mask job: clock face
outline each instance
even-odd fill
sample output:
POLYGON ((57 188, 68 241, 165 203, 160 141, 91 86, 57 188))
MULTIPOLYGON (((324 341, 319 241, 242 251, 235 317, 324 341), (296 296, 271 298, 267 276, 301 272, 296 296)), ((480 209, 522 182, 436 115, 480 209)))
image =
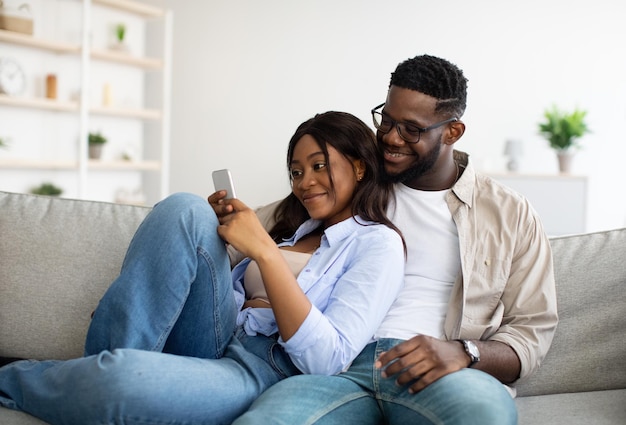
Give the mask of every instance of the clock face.
POLYGON ((0 58, 0 93, 4 93, 10 95, 16 95, 22 93, 25 87, 25 74, 17 62, 12 59, 4 58, 0 58))

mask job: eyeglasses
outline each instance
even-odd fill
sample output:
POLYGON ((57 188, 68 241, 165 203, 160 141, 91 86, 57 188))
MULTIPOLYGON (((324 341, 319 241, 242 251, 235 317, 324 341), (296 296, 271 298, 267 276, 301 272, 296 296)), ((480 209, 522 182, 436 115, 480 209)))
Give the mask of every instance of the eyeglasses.
POLYGON ((407 122, 398 122, 392 119, 387 115, 379 111, 385 104, 384 102, 371 110, 374 124, 377 130, 385 134, 395 127, 400 137, 407 143, 418 143, 420 139, 421 134, 444 125, 448 123, 458 121, 458 119, 454 117, 437 123, 427 127, 423 128, 407 122))

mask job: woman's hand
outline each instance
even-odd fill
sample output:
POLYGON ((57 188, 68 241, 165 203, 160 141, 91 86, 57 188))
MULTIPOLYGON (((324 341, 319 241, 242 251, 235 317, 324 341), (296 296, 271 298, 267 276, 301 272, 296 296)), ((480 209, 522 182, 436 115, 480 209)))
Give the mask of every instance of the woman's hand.
POLYGON ((214 206, 213 200, 217 199, 214 208, 219 218, 220 224, 217 229, 219 235, 227 242, 244 255, 257 261, 264 255, 276 252, 278 248, 261 223, 253 210, 237 199, 223 199, 223 196, 215 195, 221 192, 217 192, 209 197, 209 202, 214 206), (222 215, 218 215, 218 209, 222 215))
POLYGON ((223 217, 233 212, 233 207, 225 202, 226 200, 224 199, 227 193, 226 190, 221 190, 215 192, 208 197, 208 201, 221 223, 223 217))

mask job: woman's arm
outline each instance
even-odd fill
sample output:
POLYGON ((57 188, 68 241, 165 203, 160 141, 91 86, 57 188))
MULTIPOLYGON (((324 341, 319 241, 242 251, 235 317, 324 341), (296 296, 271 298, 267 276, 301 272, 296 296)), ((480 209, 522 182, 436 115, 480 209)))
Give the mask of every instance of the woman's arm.
POLYGON ((229 200, 235 213, 222 218, 222 224, 218 228, 218 233, 238 250, 257 262, 276 320, 283 345, 294 363, 303 373, 335 374, 347 367, 373 336, 403 284, 405 259, 401 238, 396 232, 383 225, 367 226, 355 225, 357 229, 340 241, 343 251, 339 253, 328 247, 326 255, 318 256, 314 255, 305 268, 322 275, 308 276, 306 271, 299 277, 308 285, 305 293, 291 271, 279 250, 256 217, 253 211, 237 200, 229 200))
POLYGON ((333 251, 333 247, 328 247, 318 256, 314 256, 298 279, 313 305, 306 319, 295 334, 287 342, 280 341, 296 366, 305 373, 332 375, 338 373, 346 368, 372 338, 403 285, 404 271, 404 253, 401 239, 397 233, 381 224, 360 229, 342 242, 345 246, 342 252, 333 251), (323 267, 317 272, 315 261, 323 267), (307 276, 316 273, 320 276, 307 276))
POLYGON ((220 218, 222 224, 218 227, 219 235, 241 252, 255 261, 260 269, 263 282, 274 313, 281 338, 286 341, 297 331, 307 316, 311 308, 311 303, 300 287, 279 249, 262 225, 253 210, 245 206, 240 200, 229 200, 228 204, 233 207, 234 212, 220 218))

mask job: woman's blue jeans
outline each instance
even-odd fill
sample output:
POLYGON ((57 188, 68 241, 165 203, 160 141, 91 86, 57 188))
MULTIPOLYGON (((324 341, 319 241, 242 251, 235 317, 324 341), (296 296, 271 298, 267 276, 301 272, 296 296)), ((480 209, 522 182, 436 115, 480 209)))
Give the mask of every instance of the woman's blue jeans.
POLYGON ((29 413, 53 424, 216 424, 229 423, 246 410, 255 398, 271 385, 288 376, 299 373, 274 337, 249 336, 236 327, 237 310, 233 294, 230 266, 224 243, 216 232, 217 218, 205 199, 189 194, 174 194, 156 205, 138 229, 128 249, 120 274, 105 294, 96 310, 88 332, 85 347, 85 357, 66 361, 20 361, 0 369, 0 405, 29 413))
POLYGON ((395 377, 381 378, 381 371, 374 368, 375 358, 401 341, 392 339, 384 339, 368 345, 352 364, 348 371, 334 376, 304 375, 291 377, 276 384, 259 397, 245 414, 235 421, 233 425, 257 424, 262 425, 276 424, 289 425, 342 425, 346 424, 375 425, 383 424, 398 425, 413 424, 436 425, 513 425, 517 423, 517 413, 514 401, 502 384, 490 375, 474 369, 466 369, 447 375, 415 394, 409 394, 406 387, 397 386, 395 377))

